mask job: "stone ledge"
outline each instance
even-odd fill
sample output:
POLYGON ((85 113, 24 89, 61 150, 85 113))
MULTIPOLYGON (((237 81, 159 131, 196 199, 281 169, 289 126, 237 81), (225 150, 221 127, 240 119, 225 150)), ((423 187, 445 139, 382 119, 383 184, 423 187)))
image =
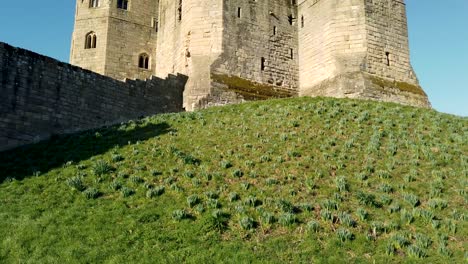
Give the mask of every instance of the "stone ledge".
POLYGON ((340 75, 323 81, 315 86, 301 89, 300 96, 322 96, 344 98, 367 99, 378 101, 391 102, 418 107, 432 108, 427 96, 419 85, 396 81, 382 78, 362 72, 353 72, 340 75))
POLYGON ((242 96, 246 100, 259 100, 273 98, 283 98, 292 97, 298 94, 292 90, 283 89, 276 86, 258 83, 245 79, 235 76, 231 76, 223 74, 211 74, 212 82, 222 84, 226 90, 234 92, 242 96))

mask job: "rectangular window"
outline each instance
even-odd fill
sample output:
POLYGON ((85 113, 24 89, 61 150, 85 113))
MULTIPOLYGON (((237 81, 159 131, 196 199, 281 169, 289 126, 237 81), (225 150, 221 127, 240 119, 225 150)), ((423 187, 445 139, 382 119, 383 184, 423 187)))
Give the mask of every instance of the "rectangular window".
POLYGON ((277 27, 275 26, 273 26, 273 35, 277 35, 277 27))
POLYGON ((242 14, 242 10, 241 7, 238 7, 237 12, 237 17, 240 18, 241 18, 242 14))
POLYGON ((290 15, 288 15, 288 21, 290 25, 294 25, 294 22, 295 20, 292 14, 290 15))
POLYGON ((128 0, 117 0, 117 8, 125 10, 128 10, 128 0))
POLYGON ((261 71, 264 71, 265 69, 265 65, 266 61, 264 57, 262 57, 261 60, 261 71))
POLYGON ((290 48, 290 59, 294 59, 294 49, 290 48))
POLYGON ((89 7, 91 8, 95 8, 99 7, 99 0, 90 0, 90 4, 89 7))

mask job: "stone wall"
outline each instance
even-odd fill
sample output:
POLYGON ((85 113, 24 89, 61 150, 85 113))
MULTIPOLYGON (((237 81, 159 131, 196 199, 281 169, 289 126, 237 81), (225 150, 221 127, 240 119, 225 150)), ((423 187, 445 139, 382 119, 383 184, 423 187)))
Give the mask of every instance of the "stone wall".
POLYGON ((189 76, 184 93, 184 108, 189 111, 212 106, 254 100, 295 96, 326 96, 360 98, 392 101, 404 104, 430 107, 427 96, 419 85, 410 62, 405 4, 403 0, 136 0, 129 1, 129 10, 116 9, 116 0, 101 1, 100 8, 89 8, 89 0, 78 0, 72 59, 72 63, 117 79, 130 78, 144 79, 152 75, 164 78, 169 74, 178 73, 189 76), (82 50, 85 34, 93 29, 104 38, 94 50, 82 50), (151 60, 150 70, 138 69, 138 54, 149 53, 151 60), (379 99, 379 87, 385 87, 385 91, 379 99), (160 27, 149 26, 156 18, 160 27), (366 81, 361 78, 372 78, 366 81))
POLYGON ((298 7, 299 25, 299 57, 300 95, 358 98, 392 102, 422 107, 431 107, 427 96, 419 85, 418 81, 410 63, 407 24, 404 0, 301 0, 298 7))
POLYGON ((104 76, 22 49, 15 48, 5 43, 0 43, 0 150, 6 149, 30 143, 47 138, 54 134, 68 133, 95 128, 157 113, 175 112, 182 111, 183 91, 187 78, 181 75, 169 76, 166 80, 155 77, 146 81, 134 81, 130 80, 123 82, 104 76))
POLYGON ((107 42, 108 26, 109 16, 108 18, 109 7, 105 5, 102 0, 100 8, 90 8, 89 0, 76 0, 75 22, 71 45, 70 58, 70 63, 97 73, 105 74, 107 42), (97 35, 97 43, 96 48, 90 49, 85 49, 86 34, 93 32, 97 35))
POLYGON ((212 87, 234 92, 241 98, 248 100, 263 99, 275 97, 285 97, 297 94, 299 85, 298 81, 297 49, 298 43, 296 22, 297 18, 296 6, 289 0, 266 0, 262 1, 224 0, 223 9, 224 22, 223 41, 223 52, 211 67, 212 87))
POLYGON ((130 0, 128 10, 125 10, 116 8, 117 0, 110 1, 107 43, 105 75, 121 80, 126 78, 135 79, 145 79, 155 75, 156 61, 157 29, 154 21, 158 21, 158 0, 130 0), (140 54, 148 54, 150 62, 148 69, 138 68, 139 58, 140 54))
POLYGON ((122 80, 126 78, 133 79, 145 79, 155 75, 156 63, 157 28, 159 0, 133 0, 129 2, 127 10, 117 8, 117 0, 113 0, 99 1, 99 7, 90 7, 89 0, 77 0, 74 30, 70 61, 74 65, 117 79, 122 80), (85 49, 85 36, 90 32, 95 32, 97 37, 97 43, 96 48, 89 49, 85 49), (138 67, 139 56, 144 53, 148 55, 150 60, 149 69, 143 69, 138 67))
MULTIPOLYGON (((363 0, 323 0, 319 1, 315 0, 303 0, 299 2, 298 12, 299 22, 299 63, 301 94, 308 94, 308 90, 326 80, 347 72, 356 72, 361 70, 366 56, 366 49, 365 42, 366 36, 365 13, 364 4, 363 0)), ((330 89, 336 89, 331 86, 330 89)))
POLYGON ((183 0, 181 6, 179 6, 179 0, 160 0, 159 10, 160 14, 160 26, 158 35, 157 56, 157 67, 156 72, 157 76, 162 77, 172 73, 181 73, 190 77, 186 86, 184 97, 184 106, 188 111, 197 108, 198 102, 211 93, 210 67, 222 51, 223 17, 221 0, 208 0, 204 1, 196 0, 183 0))
POLYGON ((365 0, 366 16, 366 29, 367 33, 366 40, 367 47, 366 70, 368 73, 387 78, 389 78, 414 84, 419 83, 410 63, 410 59, 406 11, 406 7, 403 0, 381 0, 377 1, 369 0, 365 0))

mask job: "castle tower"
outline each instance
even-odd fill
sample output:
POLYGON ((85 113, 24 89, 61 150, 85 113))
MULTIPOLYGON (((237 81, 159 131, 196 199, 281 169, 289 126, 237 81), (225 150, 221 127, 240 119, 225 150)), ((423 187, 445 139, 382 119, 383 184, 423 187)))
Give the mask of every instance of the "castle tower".
POLYGON ((71 64, 120 80, 127 78, 134 79, 145 79, 155 74, 156 62, 156 44, 158 13, 158 0, 77 0, 75 20, 70 59, 71 64))
POLYGON ((223 21, 221 0, 208 0, 204 1, 196 0, 160 0, 159 13, 159 28, 157 44, 157 58, 156 73, 158 77, 164 78, 169 74, 173 74, 180 73, 189 76, 185 89, 184 98, 184 105, 187 110, 191 110, 197 107, 198 102, 210 94, 211 87, 210 74, 210 67, 222 51, 222 30, 223 21))
POLYGON ((296 4, 290 0, 235 1, 225 0, 160 0, 160 26, 158 40, 157 75, 161 77, 177 72, 190 76, 184 94, 185 108, 190 110, 211 105, 223 104, 243 101, 296 95, 298 87, 297 62, 297 33, 295 22, 296 4))
POLYGON ((299 30, 299 63, 300 95, 343 97, 380 100, 425 107, 430 107, 427 96, 419 85, 418 80, 411 66, 410 61, 405 2, 401 0, 302 0, 298 2, 299 30))
POLYGON ((302 95, 358 98, 392 102, 423 107, 431 107, 427 97, 420 86, 410 63, 405 3, 401 0, 267 0, 257 1, 209 0, 77 0, 77 10, 71 57, 71 63, 117 79, 145 79, 152 75, 164 78, 169 74, 183 74, 189 77, 184 93, 184 106, 188 111, 211 106, 253 100, 302 95))

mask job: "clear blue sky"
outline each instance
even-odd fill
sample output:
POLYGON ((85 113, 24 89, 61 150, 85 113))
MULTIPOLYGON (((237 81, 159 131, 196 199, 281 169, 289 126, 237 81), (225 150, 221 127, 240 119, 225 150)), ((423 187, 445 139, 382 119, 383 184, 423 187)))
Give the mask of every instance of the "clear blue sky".
MULTIPOLYGON (((407 0, 407 5, 412 63, 420 80, 422 86, 428 94, 434 108, 439 111, 468 117, 468 0, 407 0)), ((0 41, 24 48, 67 62, 69 55, 70 40, 73 27, 75 0, 46 1, 28 0, 19 1, 15 0, 8 1, 4 0, 0 8, 0 41)))

